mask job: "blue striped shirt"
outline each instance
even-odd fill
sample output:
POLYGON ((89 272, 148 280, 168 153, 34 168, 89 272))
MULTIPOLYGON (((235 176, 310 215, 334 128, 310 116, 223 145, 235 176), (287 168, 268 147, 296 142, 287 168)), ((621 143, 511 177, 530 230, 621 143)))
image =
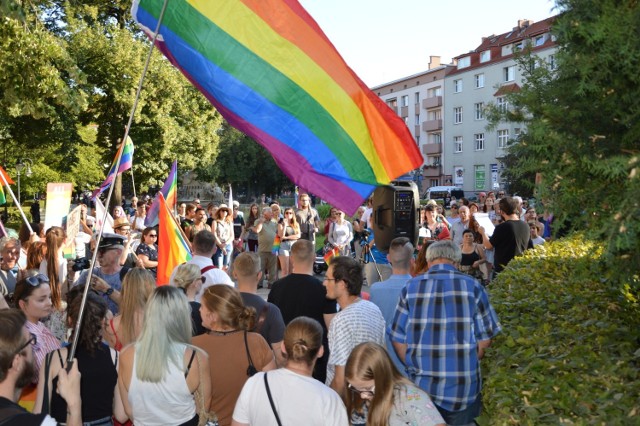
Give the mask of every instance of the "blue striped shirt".
POLYGON ((428 272, 409 281, 401 293, 394 319, 389 331, 392 342, 407 343, 407 353, 405 361, 410 379, 429 394, 437 405, 449 411, 461 411, 475 401, 481 389, 480 367, 477 352, 477 342, 484 340, 489 340, 499 333, 501 329, 497 316, 482 285, 471 277, 456 270, 453 265, 439 264, 430 268, 428 272))

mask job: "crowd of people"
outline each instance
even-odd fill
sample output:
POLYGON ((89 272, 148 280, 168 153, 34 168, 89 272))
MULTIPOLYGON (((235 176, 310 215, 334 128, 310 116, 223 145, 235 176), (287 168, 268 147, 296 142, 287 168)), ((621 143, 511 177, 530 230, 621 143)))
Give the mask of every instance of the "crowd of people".
MULTIPOLYGON (((0 240, 1 269, 0 356, 0 423, 5 424, 76 424, 197 425, 216 416, 219 425, 277 425, 294 423, 350 425, 472 425, 481 408, 480 359, 501 328, 485 287, 491 277, 549 231, 533 209, 523 209, 521 200, 503 195, 497 200, 491 193, 477 202, 453 201, 449 217, 437 203, 430 203, 420 212, 420 242, 416 248, 408 238, 395 238, 389 248, 377 248, 372 230, 372 199, 349 221, 342 210, 333 208, 325 226, 325 247, 336 250, 322 281, 313 274, 317 237, 322 221, 307 194, 299 195, 300 208, 251 205, 244 215, 238 204, 201 206, 196 202, 180 206, 178 221, 192 248, 193 258, 175 268, 167 285, 156 286, 157 228, 144 226, 147 202, 135 202, 136 209, 114 208, 114 232, 87 244, 86 251, 97 250, 98 265, 91 271, 75 271, 74 262, 64 259, 65 230, 56 226, 19 239, 6 237, 0 240), (490 236, 471 213, 486 213, 496 228, 490 236), (262 284, 270 288, 266 301, 257 292, 262 284), (78 340, 73 360, 69 359, 69 343, 78 340), (142 236, 138 244, 131 243, 136 232, 142 236), (82 309, 82 325, 76 327, 82 309)), ((81 225, 91 229, 92 222, 83 217, 81 225)))

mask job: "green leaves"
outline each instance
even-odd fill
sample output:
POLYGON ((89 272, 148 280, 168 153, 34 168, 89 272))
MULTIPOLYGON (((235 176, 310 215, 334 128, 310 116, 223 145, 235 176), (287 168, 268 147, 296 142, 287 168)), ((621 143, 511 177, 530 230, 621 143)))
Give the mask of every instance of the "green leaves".
POLYGON ((492 304, 498 313, 503 329, 482 361, 484 383, 483 392, 486 409, 480 420, 481 425, 610 424, 635 424, 640 418, 640 373, 638 369, 637 347, 640 337, 640 320, 637 303, 629 303, 618 291, 600 280, 607 272, 604 255, 604 245, 579 235, 566 239, 546 244, 515 259, 489 288, 492 304))

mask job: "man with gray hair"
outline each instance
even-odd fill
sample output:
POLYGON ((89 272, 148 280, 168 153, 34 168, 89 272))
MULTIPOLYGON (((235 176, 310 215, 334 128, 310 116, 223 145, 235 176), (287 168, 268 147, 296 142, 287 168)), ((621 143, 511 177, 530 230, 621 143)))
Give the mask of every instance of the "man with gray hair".
MULTIPOLYGON (((408 237, 397 237, 391 241, 387 257, 392 269, 392 274, 389 279, 379 282, 373 284, 370 290, 370 301, 377 305, 380 309, 383 315, 387 327, 390 327, 396 311, 397 304, 402 290, 406 284, 412 277, 410 273, 414 261, 413 256, 414 248, 408 237)), ((392 343, 387 334, 385 342, 388 351, 397 368, 406 375, 404 365, 398 358, 393 349, 392 343)))
POLYGON ((458 271, 455 266, 461 259, 461 251, 458 245, 449 240, 434 242, 427 250, 426 256, 429 268, 426 274, 411 279, 402 290, 394 318, 389 332, 394 348, 400 359, 404 361, 409 378, 430 396, 448 425, 463 425, 472 424, 481 411, 481 395, 480 360, 491 341, 501 330, 497 316, 482 285, 475 279, 458 271))
POLYGON ((17 282, 17 276, 19 271, 18 262, 21 251, 21 244, 19 239, 14 237, 5 236, 0 239, 0 254, 1 258, 0 263, 0 293, 5 297, 13 293, 17 282))
POLYGON ((459 246, 462 242, 463 232, 469 228, 471 217, 469 207, 465 205, 461 205, 458 209, 459 216, 459 220, 452 224, 451 229, 451 238, 454 243, 459 246))

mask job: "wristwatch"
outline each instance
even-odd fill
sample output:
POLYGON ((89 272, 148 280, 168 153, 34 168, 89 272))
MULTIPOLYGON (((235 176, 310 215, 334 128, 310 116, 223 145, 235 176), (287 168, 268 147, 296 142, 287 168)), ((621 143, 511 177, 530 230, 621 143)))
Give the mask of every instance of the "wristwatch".
POLYGON ((114 289, 113 288, 109 288, 108 290, 104 292, 105 295, 110 296, 111 296, 111 295, 114 291, 114 289))

